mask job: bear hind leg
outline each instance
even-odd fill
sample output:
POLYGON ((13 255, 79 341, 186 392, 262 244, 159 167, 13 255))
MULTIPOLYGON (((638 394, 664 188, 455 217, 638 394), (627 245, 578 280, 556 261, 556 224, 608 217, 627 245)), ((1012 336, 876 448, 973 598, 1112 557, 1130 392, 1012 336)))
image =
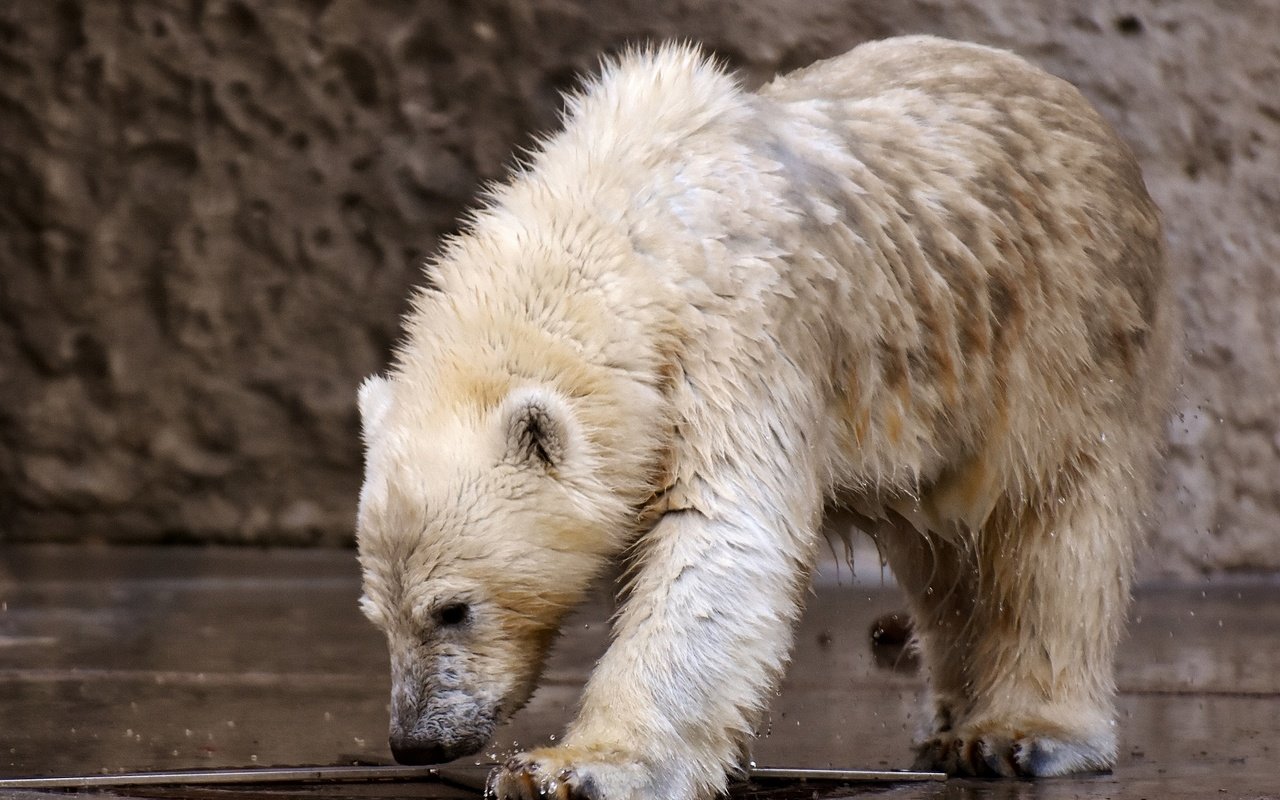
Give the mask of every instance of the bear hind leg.
POLYGON ((931 721, 922 734, 926 737, 941 735, 952 730, 968 705, 963 659, 956 656, 966 650, 963 640, 965 619, 969 619, 973 590, 969 583, 969 561, 954 543, 933 535, 919 533, 905 520, 890 512, 891 519, 863 529, 872 533, 882 556, 888 563, 897 581, 908 595, 913 629, 928 678, 928 701, 932 711, 931 721))
POLYGON ((911 600, 935 704, 937 724, 918 746, 917 766, 959 775, 1035 777, 1108 770, 1115 760, 1113 656, 1128 598, 1137 497, 1131 476, 1117 465, 1075 465, 1070 478, 1033 499, 999 508, 979 533, 958 543, 922 536, 897 535, 886 553, 911 600))

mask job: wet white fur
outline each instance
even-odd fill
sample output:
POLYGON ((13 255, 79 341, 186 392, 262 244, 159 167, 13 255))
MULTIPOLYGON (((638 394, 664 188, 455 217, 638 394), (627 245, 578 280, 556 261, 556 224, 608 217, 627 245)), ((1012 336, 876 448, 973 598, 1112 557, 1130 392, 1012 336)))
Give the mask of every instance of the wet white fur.
POLYGON ((635 563, 612 645, 594 673, 563 745, 530 754, 495 777, 497 794, 520 797, 529 784, 612 799, 708 797, 725 786, 786 662, 825 507, 846 509, 877 537, 913 601, 939 721, 921 744, 922 760, 959 771, 1049 774, 1109 766, 1114 757, 1111 657, 1127 598, 1132 547, 1155 455, 1171 357, 1171 305, 1161 266, 1159 223, 1131 156, 1074 89, 1004 52, 920 36, 869 44, 748 93, 692 47, 668 46, 624 56, 569 102, 563 131, 550 136, 445 249, 414 305, 393 369, 360 390, 369 458, 359 528, 368 613, 389 632, 397 685, 421 715, 403 724, 436 731, 489 704, 503 717, 529 696, 548 634, 606 562, 629 548, 635 563), (455 595, 475 599, 478 619, 467 636, 433 628, 427 610, 455 595), (520 444, 528 407, 552 416, 557 449, 549 464, 520 444), (452 699, 436 703, 444 663, 452 699))

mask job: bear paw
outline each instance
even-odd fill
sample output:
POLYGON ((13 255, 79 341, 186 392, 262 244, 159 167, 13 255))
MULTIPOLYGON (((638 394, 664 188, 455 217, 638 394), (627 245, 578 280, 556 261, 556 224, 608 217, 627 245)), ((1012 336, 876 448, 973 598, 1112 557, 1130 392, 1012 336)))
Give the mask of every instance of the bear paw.
POLYGON ((648 795, 643 789, 650 783, 649 771, 637 760, 619 752, 562 746, 541 749, 518 755, 490 773, 485 796, 491 800, 623 800, 648 795))
POLYGON ((918 744, 915 768, 939 770, 953 776, 1033 778, 1080 773, 1109 771, 1115 762, 1115 741, 1112 735, 1076 737, 1057 732, 1049 734, 1023 729, 1000 729, 983 726, 941 733, 918 744))

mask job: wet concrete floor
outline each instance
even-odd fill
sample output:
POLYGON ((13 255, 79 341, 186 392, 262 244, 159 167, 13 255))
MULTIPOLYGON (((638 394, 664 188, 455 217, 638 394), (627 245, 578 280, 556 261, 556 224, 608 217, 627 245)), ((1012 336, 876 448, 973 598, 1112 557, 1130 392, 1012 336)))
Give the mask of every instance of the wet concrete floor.
MULTIPOLYGON (((231 767, 391 763, 386 743, 388 673, 383 641, 355 609, 360 587, 353 553, 348 551, 273 551, 240 549, 8 547, 0 547, 0 777, 231 767)), ((1119 664, 1121 761, 1114 774, 1042 781, 970 781, 889 786, 762 784, 735 787, 735 798, 997 798, 1001 800, 1280 798, 1280 579, 1242 578, 1203 583, 1150 585, 1141 588, 1119 664)), ((753 747, 760 766, 882 768, 910 767, 910 740, 919 723, 922 680, 904 661, 876 657, 868 640, 872 620, 903 605, 896 589, 878 579, 851 579, 820 576, 798 636, 794 662, 772 710, 770 730, 753 747)), ((581 685, 605 642, 610 603, 604 592, 569 622, 536 698, 499 735, 491 748, 462 767, 549 741, 571 715, 581 685)), ((119 797, 244 798, 440 798, 477 797, 464 781, 352 786, 124 789, 90 794, 119 797)), ((54 794, 27 791, 3 796, 45 798, 54 794)))

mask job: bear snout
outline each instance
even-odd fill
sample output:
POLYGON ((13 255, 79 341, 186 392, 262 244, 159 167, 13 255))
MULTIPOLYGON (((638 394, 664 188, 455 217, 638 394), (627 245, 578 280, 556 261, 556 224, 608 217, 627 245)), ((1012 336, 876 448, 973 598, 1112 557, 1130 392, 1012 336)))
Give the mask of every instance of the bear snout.
POLYGON ((483 730, 461 730, 455 727, 447 729, 437 726, 430 726, 428 730, 419 729, 406 732, 394 726, 389 737, 389 745, 395 762, 408 765, 424 765, 444 763, 480 751, 489 740, 492 730, 492 726, 483 726, 483 730))
POLYGON ((496 726, 494 714, 460 693, 453 692, 440 696, 436 696, 423 707, 414 702, 396 702, 400 697, 393 698, 393 710, 389 742, 394 759, 401 764, 418 765, 443 763, 479 751, 489 741, 496 726))
POLYGON ((447 745, 442 742, 418 739, 408 736, 398 736, 393 734, 388 741, 394 760, 398 763, 406 765, 427 765, 444 763, 474 752, 483 746, 482 742, 473 747, 468 743, 452 743, 447 745))

